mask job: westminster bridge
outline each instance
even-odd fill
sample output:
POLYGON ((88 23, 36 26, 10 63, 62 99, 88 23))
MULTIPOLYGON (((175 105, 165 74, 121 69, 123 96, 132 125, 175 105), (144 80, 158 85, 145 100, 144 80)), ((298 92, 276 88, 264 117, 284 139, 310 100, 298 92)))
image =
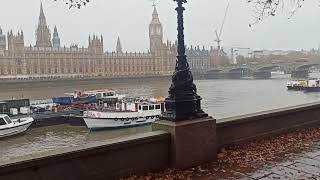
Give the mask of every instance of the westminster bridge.
POLYGON ((236 65, 217 68, 214 68, 206 71, 204 75, 205 77, 210 79, 229 78, 242 78, 251 77, 259 79, 270 79, 271 77, 271 72, 276 69, 279 69, 287 74, 291 74, 292 79, 293 78, 308 78, 309 74, 310 68, 315 67, 320 67, 320 63, 318 62, 314 62, 309 61, 311 62, 297 63, 298 62, 292 63, 288 63, 270 64, 248 65, 236 65))

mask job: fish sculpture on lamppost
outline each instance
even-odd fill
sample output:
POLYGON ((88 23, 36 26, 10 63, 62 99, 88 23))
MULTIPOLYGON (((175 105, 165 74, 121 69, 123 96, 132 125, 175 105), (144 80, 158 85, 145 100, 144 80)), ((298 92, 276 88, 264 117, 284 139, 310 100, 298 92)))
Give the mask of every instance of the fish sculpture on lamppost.
POLYGON ((197 90, 196 86, 193 82, 193 76, 190 69, 185 52, 184 29, 184 22, 183 13, 185 9, 182 4, 187 3, 187 0, 174 0, 178 6, 175 10, 177 11, 178 34, 178 38, 177 57, 176 62, 175 71, 172 77, 172 83, 169 89, 169 96, 165 100, 166 111, 162 115, 160 119, 164 120, 175 121, 191 120, 193 119, 207 117, 208 115, 202 110, 201 106, 201 102, 202 98, 197 94, 197 90))

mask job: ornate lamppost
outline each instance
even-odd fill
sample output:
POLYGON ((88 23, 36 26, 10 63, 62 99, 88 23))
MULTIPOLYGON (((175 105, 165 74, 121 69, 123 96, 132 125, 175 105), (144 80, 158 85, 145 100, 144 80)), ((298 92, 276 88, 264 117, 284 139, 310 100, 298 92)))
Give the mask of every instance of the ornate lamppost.
POLYGON ((167 97, 165 101, 166 105, 166 112, 163 113, 161 119, 165 120, 174 121, 191 120, 197 118, 207 117, 208 115, 201 108, 201 97, 197 94, 197 90, 196 86, 193 82, 193 77, 189 67, 185 53, 184 30, 184 25, 183 12, 185 9, 182 4, 187 3, 187 0, 174 0, 178 6, 176 9, 177 13, 178 27, 178 38, 177 57, 175 71, 172 77, 172 83, 169 89, 169 97, 167 97))

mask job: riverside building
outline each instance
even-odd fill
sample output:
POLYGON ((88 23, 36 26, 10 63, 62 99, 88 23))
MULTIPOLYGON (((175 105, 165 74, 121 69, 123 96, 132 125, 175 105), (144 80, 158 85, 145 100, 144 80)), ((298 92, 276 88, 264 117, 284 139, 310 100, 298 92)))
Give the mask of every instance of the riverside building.
MULTIPOLYGON (((170 41, 164 42, 163 37, 163 27, 160 21, 156 6, 152 15, 152 20, 149 26, 149 31, 150 49, 147 53, 133 52, 124 52, 119 37, 118 38, 115 52, 105 52, 103 45, 104 41, 102 36, 93 35, 88 37, 88 47, 80 47, 73 45, 69 47, 61 46, 58 28, 55 25, 52 36, 48 25, 43 8, 41 3, 38 25, 36 32, 36 42, 35 46, 25 46, 23 30, 15 33, 11 30, 5 35, 0 26, 0 79, 26 79, 59 78, 70 78, 93 77, 114 78, 137 77, 169 76, 173 73, 176 61, 176 52, 177 44, 170 41)), ((192 54, 191 70, 195 64, 197 69, 208 69, 215 66, 214 61, 209 55, 208 51, 200 51, 196 49, 197 53, 190 51, 190 55, 192 54), (200 62, 195 62, 199 59, 200 62)))

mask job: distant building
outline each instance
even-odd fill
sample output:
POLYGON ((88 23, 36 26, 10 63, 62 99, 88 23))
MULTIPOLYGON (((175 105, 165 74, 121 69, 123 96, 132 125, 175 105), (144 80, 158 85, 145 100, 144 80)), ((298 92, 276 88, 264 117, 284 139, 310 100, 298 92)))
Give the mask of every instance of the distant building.
POLYGON ((289 50, 291 51, 279 50, 257 50, 253 51, 253 56, 256 58, 261 58, 267 56, 285 56, 293 52, 294 51, 289 50))
MULTIPOLYGON (((147 53, 135 52, 125 52, 118 37, 115 52, 104 52, 104 43, 103 36, 92 35, 88 39, 88 47, 80 47, 76 44, 69 47, 61 47, 59 33, 55 25, 52 37, 46 20, 45 13, 41 2, 38 26, 36 30, 36 42, 35 46, 25 46, 23 30, 15 33, 11 30, 7 33, 8 49, 6 49, 6 37, 0 28, 0 79, 54 78, 75 77, 97 77, 99 76, 107 78, 135 77, 158 76, 168 76, 173 74, 176 61, 176 57, 177 43, 173 43, 169 41, 163 43, 163 28, 156 7, 154 7, 151 22, 149 26, 150 49, 147 53)), ((213 65, 209 62, 210 58, 210 53, 206 50, 198 50, 188 51, 193 68, 201 69, 208 68, 213 65)))
POLYGON ((191 48, 187 48, 186 53, 189 64, 191 69, 195 71, 201 71, 199 70, 209 69, 210 67, 210 56, 209 51, 204 48, 206 47, 203 47, 200 51, 200 47, 198 46, 195 47, 191 46, 189 47, 191 48))

